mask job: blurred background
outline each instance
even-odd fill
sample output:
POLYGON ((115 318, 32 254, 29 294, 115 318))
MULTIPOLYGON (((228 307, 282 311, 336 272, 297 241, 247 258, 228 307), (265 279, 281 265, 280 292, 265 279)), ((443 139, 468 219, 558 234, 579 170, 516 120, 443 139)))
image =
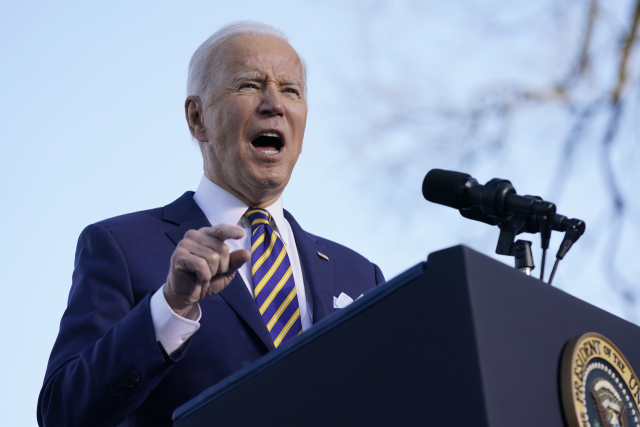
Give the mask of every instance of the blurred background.
MULTIPOLYGON (((166 205, 187 190, 195 190, 203 172, 199 148, 191 141, 183 113, 187 66, 194 49, 220 26, 241 19, 259 20, 282 29, 309 66, 309 114, 304 150, 284 196, 284 205, 308 231, 345 244, 377 263, 389 279, 427 257, 428 253, 462 243, 512 265, 513 259, 494 255, 499 229, 462 218, 456 211, 424 201, 420 191, 425 173, 435 167, 471 173, 481 184, 495 177, 510 179, 519 194, 534 194, 557 204, 559 214, 586 220, 588 230, 560 264, 554 286, 635 323, 640 323, 640 264, 635 254, 640 235, 640 192, 632 175, 640 166, 640 56, 639 39, 640 0, 571 0, 335 1, 331 0, 262 2, 148 1, 77 2, 25 1, 0 4, 0 215, 1 247, 0 371, 3 426, 35 426, 37 398, 69 289, 77 236, 86 225, 117 214, 166 205)), ((562 235, 552 237, 548 273, 562 235)), ((534 260, 540 264, 539 237, 523 235, 534 242, 534 260)))

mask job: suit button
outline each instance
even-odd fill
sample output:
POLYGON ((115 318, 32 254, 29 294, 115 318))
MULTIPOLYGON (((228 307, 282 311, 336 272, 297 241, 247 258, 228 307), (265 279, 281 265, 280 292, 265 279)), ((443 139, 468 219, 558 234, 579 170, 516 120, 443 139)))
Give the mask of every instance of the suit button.
POLYGON ((134 382, 131 378, 127 378, 126 377, 125 384, 128 388, 132 388, 134 386, 134 382))
POLYGON ((132 373, 132 377, 134 382, 139 382, 141 378, 141 377, 138 371, 133 371, 132 373))
POLYGON ((118 393, 114 393, 114 395, 113 395, 115 399, 120 401, 120 400, 124 399, 123 398, 122 394, 118 393))
POLYGON ((126 394, 128 391, 128 387, 126 385, 122 384, 118 387, 118 388, 121 393, 126 394))

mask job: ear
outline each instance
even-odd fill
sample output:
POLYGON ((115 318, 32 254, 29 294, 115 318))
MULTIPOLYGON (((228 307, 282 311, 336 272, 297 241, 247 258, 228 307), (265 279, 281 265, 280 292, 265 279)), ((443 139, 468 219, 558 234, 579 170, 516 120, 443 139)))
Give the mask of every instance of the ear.
POLYGON ((190 132, 195 139, 201 142, 206 142, 208 139, 203 121, 203 113, 202 102, 199 96, 191 95, 185 99, 185 114, 190 132))

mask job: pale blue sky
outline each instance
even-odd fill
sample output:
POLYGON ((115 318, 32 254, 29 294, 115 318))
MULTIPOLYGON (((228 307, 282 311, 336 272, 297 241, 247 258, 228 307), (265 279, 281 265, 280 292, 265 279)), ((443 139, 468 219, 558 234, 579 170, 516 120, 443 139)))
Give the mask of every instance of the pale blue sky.
MULTIPOLYGON (((257 19, 282 29, 309 65, 309 116, 303 153, 284 196, 284 204, 307 230, 350 246, 380 265, 389 279, 436 250, 463 242, 490 255, 499 231, 460 219, 457 212, 428 204, 419 193, 423 175, 432 167, 454 167, 451 151, 435 153, 406 174, 415 187, 394 189, 395 182, 378 175, 375 158, 401 160, 412 153, 403 151, 403 141, 413 138, 410 132, 398 131, 392 144, 367 152, 367 145, 352 145, 371 128, 371 118, 388 113, 365 100, 384 91, 377 83, 386 80, 410 104, 413 91, 437 106, 440 102, 464 103, 470 89, 497 74, 536 80, 540 74, 526 56, 527 48, 546 56, 551 54, 527 36, 511 39, 511 44, 498 33, 485 34, 485 45, 475 39, 483 28, 458 8, 429 1, 418 7, 419 13, 404 19, 407 2, 315 1, 238 2, 170 1, 59 2, 25 1, 0 5, 0 229, 5 242, 0 248, 2 302, 0 338, 1 425, 36 426, 36 400, 68 294, 77 237, 87 224, 120 214, 165 205, 187 190, 195 190, 201 175, 202 161, 184 123, 183 106, 187 64, 194 49, 222 24, 241 19, 257 19), (393 191, 403 194, 399 202, 392 196, 393 191), (389 20, 379 20, 387 12, 389 20)), ((537 182, 531 162, 540 152, 526 141, 502 153, 508 164, 492 158, 470 170, 482 183, 497 175, 511 179, 520 193, 545 195, 552 187, 547 179, 537 182)), ((601 270, 588 273, 593 280, 578 284, 570 274, 580 271, 581 279, 587 274, 575 251, 559 271, 557 285, 610 311, 624 314, 620 298, 605 289, 601 270)), ((598 223, 606 220, 603 213, 580 202, 579 190, 564 196, 558 211, 598 223)), ((507 22, 520 22, 540 12, 527 1, 505 14, 507 22)), ((597 251, 601 246, 584 238, 583 251, 597 251)), ((583 166, 597 161, 586 157, 583 166)), ((637 127, 629 132, 637 139, 637 127)))

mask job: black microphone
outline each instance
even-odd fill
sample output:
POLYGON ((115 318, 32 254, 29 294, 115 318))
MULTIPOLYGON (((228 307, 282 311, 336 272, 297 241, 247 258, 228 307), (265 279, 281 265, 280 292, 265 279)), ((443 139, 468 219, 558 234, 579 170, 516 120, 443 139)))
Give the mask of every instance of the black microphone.
POLYGON ((465 190, 465 184, 478 182, 468 174, 440 169, 431 169, 424 178, 422 189, 423 197, 428 201, 457 209, 461 209, 465 208, 464 194, 465 190))
POLYGON ((584 221, 577 219, 570 219, 557 214, 554 223, 554 230, 565 232, 565 236, 561 244, 556 257, 561 260, 566 254, 574 243, 583 235, 586 229, 586 225, 584 221))
MULTIPOLYGON (((565 236, 556 256, 556 260, 548 283, 551 284, 559 262, 584 232, 586 227, 584 221, 577 219, 570 219, 556 213, 556 206, 536 196, 518 196, 510 181, 497 178, 492 179, 483 186, 468 174, 440 169, 431 169, 424 178, 422 189, 423 195, 428 201, 457 209, 463 217, 499 227, 501 231, 496 253, 504 255, 512 255, 516 257, 516 264, 523 259, 525 264, 533 266, 533 262, 527 262, 526 256, 519 260, 518 246, 529 242, 518 240, 514 248, 514 236, 522 232, 535 233, 540 232, 543 252, 542 265, 540 278, 543 279, 546 254, 549 244, 552 230, 565 232, 565 236)), ((530 250, 525 250, 524 255, 530 255, 530 250)))
POLYGON ((476 179, 467 174, 439 169, 432 169, 425 177, 422 188, 424 197, 429 201, 457 209, 466 217, 491 224, 495 223, 494 218, 508 218, 514 214, 542 216, 550 219, 554 218, 556 208, 553 203, 546 202, 538 197, 517 195, 510 181, 498 178, 494 178, 484 185, 479 184, 476 179), (469 215, 464 215, 467 210, 469 215))

